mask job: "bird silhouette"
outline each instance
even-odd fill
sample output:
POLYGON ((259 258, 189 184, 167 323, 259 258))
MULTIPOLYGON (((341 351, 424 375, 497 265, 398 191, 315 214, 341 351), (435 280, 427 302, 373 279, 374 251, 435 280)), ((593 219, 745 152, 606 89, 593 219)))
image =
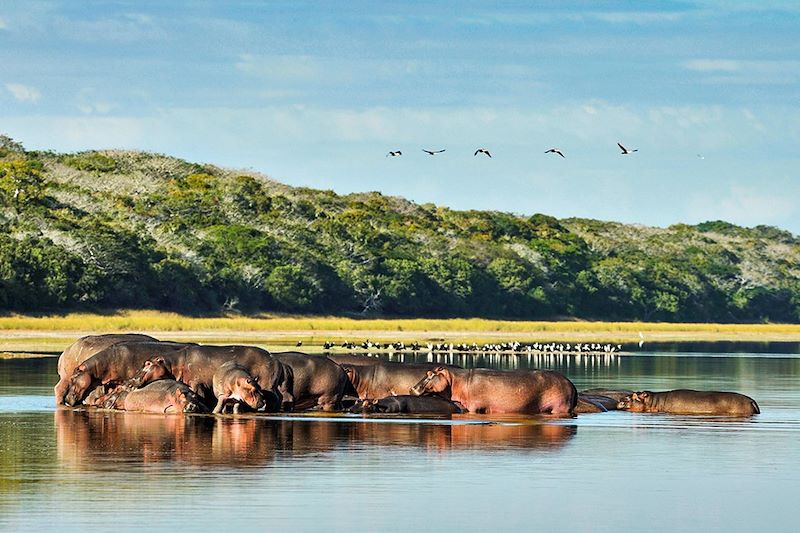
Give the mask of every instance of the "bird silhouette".
POLYGON ((391 151, 386 154, 386 157, 392 156, 391 157, 401 156, 402 154, 402 152, 398 150, 396 151, 391 151))
POLYGON ((423 149, 421 150, 432 156, 433 156, 439 153, 445 152, 445 149, 437 150, 431 150, 423 149))
POLYGON ((476 156, 480 153, 482 153, 489 157, 490 158, 492 157, 490 153, 487 149, 482 148, 478 148, 474 153, 474 156, 476 156))
POLYGON ((622 155, 628 155, 638 151, 638 149, 628 150, 630 149, 628 149, 618 142, 617 144, 622 151, 622 155))
POLYGON ((552 148, 548 150, 543 153, 552 153, 560 155, 563 158, 565 158, 564 154, 559 149, 555 148, 552 148))

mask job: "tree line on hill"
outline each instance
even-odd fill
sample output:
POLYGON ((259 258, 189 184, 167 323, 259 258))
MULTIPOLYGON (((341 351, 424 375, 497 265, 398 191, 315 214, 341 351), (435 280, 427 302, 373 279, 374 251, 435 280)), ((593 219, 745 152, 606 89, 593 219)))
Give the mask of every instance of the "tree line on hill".
POLYGON ((557 219, 544 215, 523 216, 495 211, 458 211, 374 193, 339 195, 329 191, 290 187, 259 175, 195 164, 162 155, 129 151, 92 151, 73 154, 28 151, 8 137, 0 136, 0 310, 28 312, 86 309, 149 308, 194 313, 277 311, 299 313, 362 314, 408 316, 475 316, 531 319, 566 317, 612 320, 797 322, 800 318, 800 240, 789 232, 768 226, 744 228, 720 221, 656 228, 584 219, 557 219))

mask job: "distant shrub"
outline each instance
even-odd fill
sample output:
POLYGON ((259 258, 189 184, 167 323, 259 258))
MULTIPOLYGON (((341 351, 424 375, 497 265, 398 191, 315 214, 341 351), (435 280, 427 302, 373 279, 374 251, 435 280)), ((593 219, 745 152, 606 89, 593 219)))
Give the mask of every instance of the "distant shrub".
POLYGON ((63 163, 77 170, 95 172, 111 172, 117 169, 117 162, 112 158, 97 152, 84 152, 63 158, 63 163))

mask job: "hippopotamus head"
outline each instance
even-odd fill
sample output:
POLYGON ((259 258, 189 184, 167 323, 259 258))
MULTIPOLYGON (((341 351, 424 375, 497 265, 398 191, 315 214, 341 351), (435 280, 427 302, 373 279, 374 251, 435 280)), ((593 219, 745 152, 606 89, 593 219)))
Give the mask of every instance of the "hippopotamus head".
POLYGON ((95 383, 93 376, 87 370, 86 365, 81 365, 75 369, 69 380, 66 394, 64 400, 67 405, 74 406, 80 403, 86 396, 88 392, 95 383))
POLYGON ((650 395, 649 391, 643 391, 641 392, 636 392, 623 398, 617 405, 617 409, 635 412, 645 412, 647 404, 646 401, 650 395))
POLYGON ((236 379, 236 387, 238 390, 240 399, 250 407, 255 410, 258 410, 266 406, 266 402, 261 389, 258 384, 258 379, 247 376, 242 376, 236 379))
POLYGON ((141 387, 151 382, 163 379, 175 379, 168 367, 164 358, 160 356, 145 360, 142 367, 129 382, 135 388, 141 387))
POLYGON ((352 413, 369 413, 376 412, 376 408, 379 400, 364 399, 356 401, 352 407, 348 411, 352 413))
POLYGON ((413 395, 418 396, 427 393, 440 393, 446 391, 451 384, 451 376, 449 371, 444 367, 438 367, 431 371, 427 371, 426 376, 413 386, 410 390, 413 395))
POLYGON ((207 412, 207 410, 194 392, 179 388, 173 392, 171 399, 172 401, 165 407, 164 412, 167 413, 192 413, 207 412))

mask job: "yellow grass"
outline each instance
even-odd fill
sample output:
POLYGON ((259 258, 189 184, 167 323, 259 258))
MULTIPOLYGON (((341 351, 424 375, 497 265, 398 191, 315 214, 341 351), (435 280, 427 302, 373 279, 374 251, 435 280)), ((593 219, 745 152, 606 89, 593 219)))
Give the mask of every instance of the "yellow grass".
POLYGON ((318 347, 325 341, 361 341, 368 338, 378 342, 398 341, 416 341, 479 342, 509 340, 525 342, 543 342, 556 340, 590 342, 638 343, 640 331, 646 342, 669 341, 800 341, 800 324, 696 324, 566 321, 553 322, 476 319, 365 319, 319 316, 238 316, 201 318, 163 312, 134 310, 104 315, 79 313, 47 316, 8 315, 0 317, 0 351, 59 351, 76 338, 84 334, 115 332, 146 332, 162 339, 224 343, 245 343, 261 345, 273 349, 293 346, 300 340, 306 348, 318 347))

